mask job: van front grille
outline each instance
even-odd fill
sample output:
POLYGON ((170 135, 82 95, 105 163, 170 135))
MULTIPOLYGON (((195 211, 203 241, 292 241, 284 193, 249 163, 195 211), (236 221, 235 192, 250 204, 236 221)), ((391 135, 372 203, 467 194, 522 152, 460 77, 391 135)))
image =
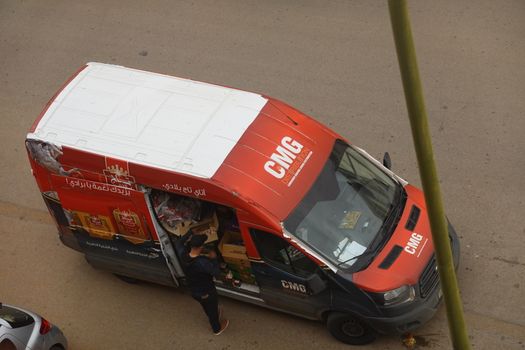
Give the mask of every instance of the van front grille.
POLYGON ((419 285, 421 297, 424 298, 432 292, 439 284, 439 274, 437 268, 437 264, 435 256, 433 254, 429 262, 422 273, 419 280, 419 285))

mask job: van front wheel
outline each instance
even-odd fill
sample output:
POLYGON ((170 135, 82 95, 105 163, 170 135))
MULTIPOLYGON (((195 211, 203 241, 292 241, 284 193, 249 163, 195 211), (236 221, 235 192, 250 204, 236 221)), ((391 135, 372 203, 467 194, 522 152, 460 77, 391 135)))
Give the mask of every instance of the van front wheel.
POLYGON ((376 334, 373 329, 355 317, 348 314, 333 312, 327 317, 327 327, 332 335, 341 342, 353 345, 364 345, 373 342, 376 338, 376 334))

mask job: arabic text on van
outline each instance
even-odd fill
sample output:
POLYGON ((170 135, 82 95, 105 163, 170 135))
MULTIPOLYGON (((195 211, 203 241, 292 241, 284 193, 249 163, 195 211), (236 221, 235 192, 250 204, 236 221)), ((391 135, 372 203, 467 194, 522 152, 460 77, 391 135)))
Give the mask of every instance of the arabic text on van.
POLYGON ((200 197, 204 197, 206 196, 206 192, 204 188, 196 189, 195 189, 190 186, 183 186, 176 184, 171 183, 173 184, 165 184, 161 186, 167 191, 169 191, 173 192, 173 191, 189 195, 192 195, 198 198, 200 197))
POLYGON ((66 178, 66 184, 72 188, 86 189, 89 190, 100 191, 118 194, 124 196, 130 196, 131 192, 128 188, 120 187, 107 184, 99 183, 85 180, 81 179, 66 178))

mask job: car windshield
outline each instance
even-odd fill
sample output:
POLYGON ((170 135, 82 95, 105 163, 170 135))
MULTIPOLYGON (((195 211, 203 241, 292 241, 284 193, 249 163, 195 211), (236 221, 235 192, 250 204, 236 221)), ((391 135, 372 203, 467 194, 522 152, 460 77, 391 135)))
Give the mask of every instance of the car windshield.
POLYGON ((354 148, 338 140, 335 145, 329 158, 316 181, 303 199, 283 223, 285 229, 336 265, 345 268, 350 268, 360 257, 371 256, 374 250, 385 235, 384 231, 388 229, 385 224, 397 204, 401 189, 398 182, 354 148))

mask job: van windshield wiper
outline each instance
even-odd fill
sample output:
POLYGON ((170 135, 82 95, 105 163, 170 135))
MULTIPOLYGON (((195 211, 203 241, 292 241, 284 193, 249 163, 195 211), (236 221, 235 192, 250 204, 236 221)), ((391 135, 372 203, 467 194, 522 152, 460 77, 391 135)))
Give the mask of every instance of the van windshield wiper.
POLYGON ((338 264, 338 267, 351 261, 355 259, 356 259, 372 255, 375 255, 377 251, 376 249, 372 249, 372 250, 365 251, 363 254, 357 255, 342 262, 338 264))
POLYGON ((393 202, 390 206, 387 216, 384 221, 380 231, 382 233, 381 236, 385 237, 388 233, 392 233, 392 227, 398 220, 400 215, 403 211, 405 203, 406 195, 404 190, 400 185, 398 191, 398 192, 393 202))

